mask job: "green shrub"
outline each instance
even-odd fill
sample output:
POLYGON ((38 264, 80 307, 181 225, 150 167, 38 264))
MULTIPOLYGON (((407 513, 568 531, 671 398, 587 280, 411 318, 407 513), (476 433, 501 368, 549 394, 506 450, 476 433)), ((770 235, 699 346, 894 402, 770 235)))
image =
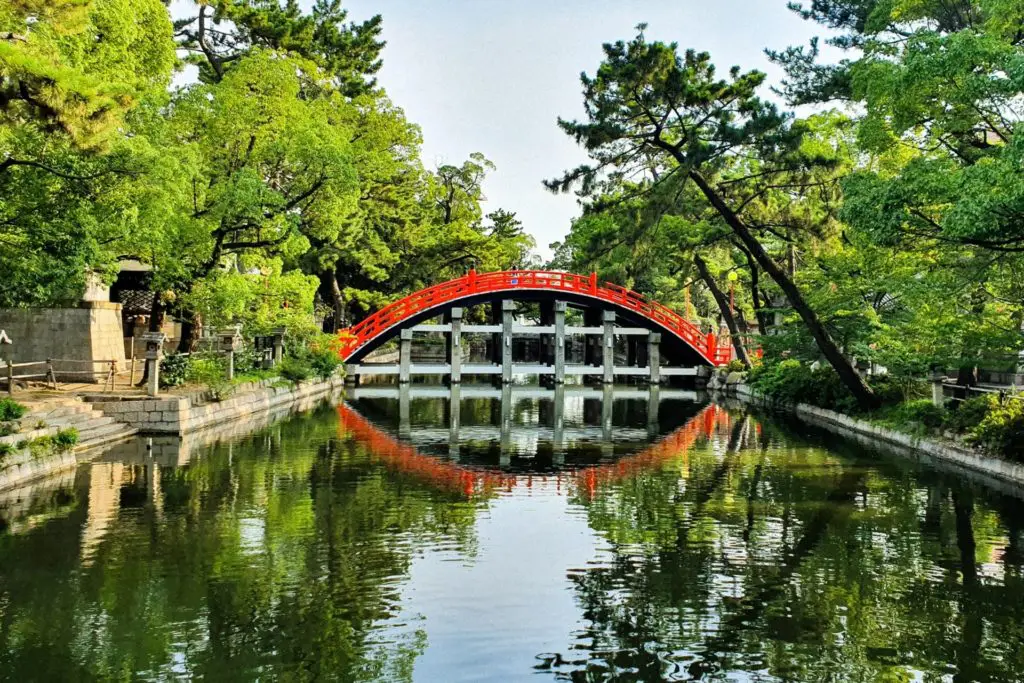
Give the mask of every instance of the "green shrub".
POLYGON ((189 366, 186 378, 188 382, 201 385, 206 387, 212 400, 217 401, 222 400, 230 393, 231 387, 226 377, 226 359, 219 357, 213 358, 193 358, 189 366))
POLYGON ((334 376, 338 368, 342 365, 342 361, 337 352, 331 349, 322 349, 311 352, 309 362, 312 372, 320 379, 325 381, 334 376))
POLYGON ((9 435, 17 433, 20 431, 20 425, 16 422, 7 422, 3 423, 0 423, 0 437, 9 435))
POLYGON ((234 354, 234 369, 236 375, 258 375, 264 370, 262 353, 257 351, 252 345, 247 345, 234 354))
POLYGON ((278 366, 278 371, 281 377, 294 383, 300 382, 306 380, 313 375, 313 369, 309 361, 303 358, 289 357, 285 357, 278 366))
POLYGON ((189 370, 191 363, 191 357, 187 355, 177 354, 172 354, 163 357, 160 363, 160 372, 159 383, 162 388, 169 388, 183 385, 187 380, 189 370))
POLYGON ((774 364, 755 367, 749 373, 748 380, 753 388, 773 402, 782 404, 805 403, 843 412, 855 412, 857 408, 856 400, 845 387, 836 373, 829 367, 813 369, 797 360, 790 359, 774 364))
POLYGON ((37 459, 48 455, 54 447, 54 438, 50 436, 44 436, 29 440, 27 445, 32 457, 37 459))
POLYGON ((27 411, 26 407, 9 398, 0 398, 0 422, 11 421, 20 419, 27 411))
POLYGON ((1024 461, 1024 400, 1008 399, 1000 403, 994 396, 990 401, 989 410, 981 421, 969 434, 968 440, 996 454, 1018 461, 1024 461))
POLYGON ((981 424, 993 405, 998 405, 996 397, 982 396, 963 401, 950 401, 950 408, 947 414, 946 424, 948 428, 958 433, 968 433, 981 424))
POLYGON ((60 430, 52 437, 52 441, 58 452, 65 452, 70 450, 79 442, 79 431, 74 427, 60 430))
POLYGON ((917 426, 929 429, 938 429, 944 424, 946 417, 946 412, 942 407, 935 405, 930 399, 920 399, 918 400, 908 401, 897 406, 893 412, 890 421, 897 426, 904 427, 912 427, 917 426))
POLYGON ((0 459, 2 459, 14 452, 14 448, 11 444, 7 443, 0 443, 0 459))
POLYGON ((742 361, 735 359, 729 362, 725 367, 726 372, 744 372, 749 369, 744 365, 742 361))

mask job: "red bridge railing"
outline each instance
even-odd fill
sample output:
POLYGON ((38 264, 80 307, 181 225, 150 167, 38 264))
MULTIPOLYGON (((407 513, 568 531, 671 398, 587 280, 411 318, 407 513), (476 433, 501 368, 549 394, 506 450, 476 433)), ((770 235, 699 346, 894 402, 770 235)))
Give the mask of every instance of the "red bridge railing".
POLYGON ((704 333, 693 323, 674 311, 635 292, 611 283, 599 283, 595 272, 588 276, 561 272, 532 270, 477 273, 472 269, 466 276, 435 285, 416 292, 381 309, 354 326, 340 332, 340 354, 345 361, 377 337, 405 321, 427 310, 461 299, 481 294, 533 290, 574 293, 614 304, 634 312, 666 329, 693 348, 713 366, 727 365, 732 358, 732 347, 728 344, 719 345, 715 333, 704 333))
POLYGON ((714 333, 702 333, 699 328, 675 311, 630 290, 610 283, 597 283, 597 272, 586 275, 546 270, 508 270, 478 273, 471 269, 468 274, 454 280, 421 290, 382 308, 359 323, 339 333, 339 352, 345 360, 381 335, 422 312, 457 300, 481 294, 535 290, 572 293, 608 302, 635 312, 668 331, 685 342, 715 367, 726 366, 732 358, 732 347, 728 343, 720 345, 714 333))

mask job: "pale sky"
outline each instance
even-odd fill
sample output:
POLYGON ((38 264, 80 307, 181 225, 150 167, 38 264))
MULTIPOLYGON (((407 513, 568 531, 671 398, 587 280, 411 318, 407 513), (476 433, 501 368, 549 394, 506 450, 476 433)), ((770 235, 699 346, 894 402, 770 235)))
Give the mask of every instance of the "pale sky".
POLYGON ((579 72, 593 73, 601 61, 601 43, 634 37, 637 23, 648 23, 647 37, 710 52, 722 75, 733 65, 767 71, 773 83, 780 75, 763 54, 763 49, 804 43, 822 27, 804 21, 787 9, 785 0, 421 0, 345 0, 352 20, 363 20, 377 13, 383 14, 385 47, 379 82, 410 119, 424 129, 424 164, 461 163, 471 152, 481 152, 498 166, 485 185, 486 212, 501 208, 515 212, 536 240, 541 256, 550 257, 549 243, 563 238, 578 210, 574 195, 551 195, 540 182, 584 161, 586 156, 556 126, 556 117, 577 118, 582 114, 579 72))

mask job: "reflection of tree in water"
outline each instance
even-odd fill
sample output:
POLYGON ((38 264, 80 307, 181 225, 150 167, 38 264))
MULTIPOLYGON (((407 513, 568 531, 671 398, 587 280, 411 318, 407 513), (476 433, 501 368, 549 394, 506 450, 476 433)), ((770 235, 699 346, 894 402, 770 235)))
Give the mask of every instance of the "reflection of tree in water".
POLYGON ((211 680, 268 679, 410 680, 413 662, 426 643, 422 631, 398 623, 399 591, 415 549, 431 538, 445 538, 447 547, 472 548, 475 505, 454 492, 438 492, 417 479, 388 472, 359 441, 336 438, 337 424, 324 413, 313 419, 288 422, 240 444, 216 446, 184 468, 161 470, 159 509, 147 500, 142 472, 122 488, 117 523, 110 526, 87 568, 81 564, 78 548, 84 513, 79 510, 22 535, 0 536, 0 680, 92 680, 103 678, 194 676, 211 680))
MULTIPOLYGON (((1012 681, 1024 668, 1022 620, 1024 593, 1016 527, 1002 556, 997 550, 1003 535, 998 514, 979 507, 968 488, 937 475, 854 457, 844 459, 817 448, 792 446, 788 436, 780 441, 746 417, 741 417, 663 466, 599 487, 594 496, 577 495, 576 503, 585 506, 591 526, 611 542, 615 551, 611 562, 570 573, 586 623, 569 652, 542 656, 539 666, 566 680, 721 680, 740 670, 757 680, 909 681, 920 671, 929 679, 1012 681)), ((1020 504, 997 499, 1007 519, 1020 519, 1020 504)))

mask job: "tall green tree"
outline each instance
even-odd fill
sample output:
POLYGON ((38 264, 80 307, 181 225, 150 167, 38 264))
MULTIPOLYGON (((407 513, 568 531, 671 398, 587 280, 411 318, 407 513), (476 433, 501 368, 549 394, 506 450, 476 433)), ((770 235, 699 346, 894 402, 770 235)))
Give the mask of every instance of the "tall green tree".
POLYGON ((841 350, 789 274, 771 256, 743 214, 743 204, 731 199, 720 177, 722 165, 729 157, 746 156, 758 159, 757 177, 766 178, 807 170, 816 161, 799 154, 803 127, 792 125, 791 118, 756 96, 765 76, 759 72, 742 73, 733 67, 727 80, 718 78, 708 54, 689 51, 680 57, 675 44, 645 41, 642 31, 634 40, 604 45, 605 59, 593 78, 583 74, 585 122, 560 120, 561 128, 586 149, 595 162, 572 170, 548 186, 563 191, 579 184, 585 194, 594 189, 604 171, 626 174, 657 161, 661 180, 677 175, 694 185, 760 267, 778 285, 815 340, 823 356, 863 407, 876 407, 878 400, 841 350))
POLYGON ((175 97, 167 121, 155 124, 167 154, 180 161, 178 194, 185 197, 166 223, 157 267, 160 282, 182 294, 181 311, 187 325, 180 344, 187 349, 194 341, 194 314, 187 297, 194 284, 220 268, 257 269, 259 256, 296 256, 308 249, 310 239, 333 240, 355 210, 358 188, 347 123, 351 118, 351 104, 337 93, 321 94, 316 66, 306 61, 259 49, 241 59, 220 82, 190 86, 175 97))
MULTIPOLYGON (((980 319, 1001 308, 1024 309, 1024 295, 1019 278, 1024 245, 1024 181, 1020 172, 1024 157, 1018 132, 1023 121, 1024 73, 1019 66, 1024 62, 1024 6, 1007 0, 907 1, 819 0, 808 7, 794 6, 803 16, 839 32, 830 42, 850 56, 836 64, 823 61, 816 44, 770 53, 789 73, 783 91, 794 103, 818 103, 839 99, 859 104, 858 141, 865 161, 844 183, 843 219, 876 243, 899 249, 920 250, 924 257, 935 249, 948 254, 955 271, 965 273, 959 298, 964 319, 980 319)), ((967 335, 962 350, 960 382, 972 383, 971 369, 978 361, 977 336, 967 335)))
POLYGON ((347 22, 348 12, 341 7, 341 0, 314 0, 310 12, 304 12, 297 0, 217 0, 213 2, 195 2, 193 15, 177 21, 175 27, 180 46, 189 54, 189 61, 198 66, 201 81, 211 82, 221 80, 233 64, 254 48, 286 51, 311 60, 333 79, 335 86, 348 97, 366 94, 377 86, 375 76, 382 64, 380 54, 385 44, 380 38, 383 18, 377 14, 363 23, 347 22))
POLYGON ((47 167, 46 159, 22 156, 25 149, 40 146, 33 138, 44 134, 67 138, 78 149, 104 148, 117 135, 124 116, 149 94, 167 88, 175 61, 169 16, 161 0, 15 0, 0 7, 0 174, 21 166, 47 167))

